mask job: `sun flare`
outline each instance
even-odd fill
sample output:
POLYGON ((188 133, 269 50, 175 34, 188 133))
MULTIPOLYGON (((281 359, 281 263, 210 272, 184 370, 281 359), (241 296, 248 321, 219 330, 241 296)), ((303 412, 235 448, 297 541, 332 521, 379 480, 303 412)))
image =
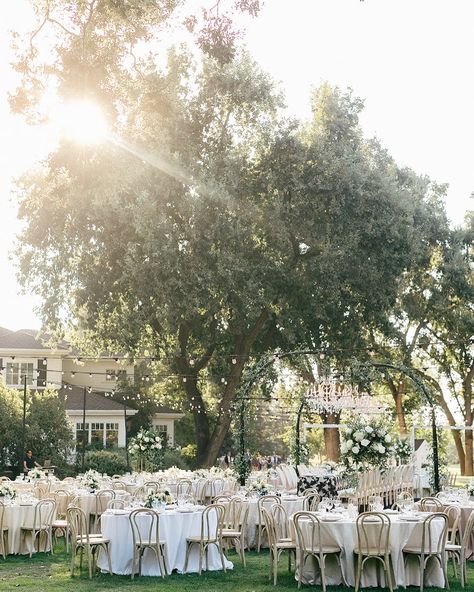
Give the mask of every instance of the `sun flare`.
POLYGON ((58 114, 58 121, 61 135, 82 144, 96 144, 102 142, 106 138, 107 132, 107 127, 105 117, 99 106, 91 101, 81 100, 67 103, 63 105, 58 114))

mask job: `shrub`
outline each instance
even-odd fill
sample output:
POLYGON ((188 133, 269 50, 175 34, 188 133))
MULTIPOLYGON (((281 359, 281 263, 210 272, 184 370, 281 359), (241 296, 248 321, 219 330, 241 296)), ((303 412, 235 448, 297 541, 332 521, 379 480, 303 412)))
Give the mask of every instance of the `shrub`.
POLYGON ((121 475, 129 470, 127 464, 125 457, 121 453, 104 450, 98 451, 90 451, 85 454, 85 459, 84 466, 85 470, 93 469, 101 473, 105 473, 111 476, 112 475, 117 474, 121 475))
POLYGON ((197 447, 196 444, 189 444, 181 448, 181 456, 190 468, 194 468, 196 464, 197 447))
POLYGON ((188 470, 190 468, 189 465, 180 453, 180 451, 170 448, 169 448, 164 451, 163 458, 163 469, 169 468, 175 466, 180 469, 188 470))

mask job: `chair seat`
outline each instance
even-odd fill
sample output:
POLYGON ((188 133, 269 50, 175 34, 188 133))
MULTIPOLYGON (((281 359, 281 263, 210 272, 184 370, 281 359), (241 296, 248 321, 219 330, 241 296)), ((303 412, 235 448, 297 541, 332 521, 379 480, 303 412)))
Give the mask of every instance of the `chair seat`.
POLYGON ((460 545, 455 544, 447 543, 445 547, 446 551, 456 551, 460 552, 462 550, 462 546, 460 545))
POLYGON ((232 530, 228 529, 230 530, 223 530, 222 532, 222 536, 227 537, 239 537, 241 536, 241 532, 237 530, 232 530))
POLYGON ((185 540, 188 542, 200 543, 201 541, 202 540, 203 543, 216 543, 219 541, 216 539, 202 539, 198 536, 194 537, 190 537, 185 540))
MULTIPOLYGON (((404 547, 402 550, 403 553, 421 555, 422 551, 423 550, 419 547, 404 547)), ((440 555, 440 553, 436 552, 429 552, 425 551, 424 554, 425 556, 434 555, 440 555)))
POLYGON ((281 540, 276 543, 276 547, 279 549, 287 549, 296 548, 296 544, 294 541, 290 540, 281 540))
MULTIPOLYGON (((361 553, 360 549, 356 547, 353 552, 357 555, 361 554, 365 556, 373 556, 384 557, 382 556, 386 555, 377 548, 370 548, 366 549, 361 553)), ((387 555, 390 555, 390 551, 388 551, 387 555)))
POLYGON ((321 552, 320 551, 324 554, 334 553, 338 553, 342 551, 340 547, 339 547, 335 545, 333 546, 323 546, 321 549, 317 548, 305 548, 303 552, 317 555, 321 552))
POLYGON ((63 520, 59 519, 61 520, 55 520, 52 525, 54 529, 55 528, 65 528, 69 525, 68 524, 67 520, 63 520))
MULTIPOLYGON (((106 544, 110 542, 109 539, 107 539, 101 536, 99 537, 93 537, 89 536, 89 544, 94 545, 102 544, 106 544)), ((78 536, 77 539, 77 544, 88 544, 87 537, 85 536, 78 536)))
POLYGON ((156 541, 149 541, 140 543, 138 542, 135 543, 135 547, 140 548, 144 548, 157 545, 163 546, 166 545, 166 541, 165 540, 161 540, 157 543, 156 541))

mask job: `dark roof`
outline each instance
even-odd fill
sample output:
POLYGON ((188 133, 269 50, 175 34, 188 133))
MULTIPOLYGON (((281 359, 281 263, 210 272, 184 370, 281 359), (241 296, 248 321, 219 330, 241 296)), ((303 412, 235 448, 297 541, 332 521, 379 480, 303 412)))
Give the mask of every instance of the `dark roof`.
MULTIPOLYGON (((12 331, 2 327, 0 327, 0 348, 9 349, 33 349, 50 350, 52 348, 45 344, 48 338, 45 334, 41 335, 38 331, 29 329, 24 329, 17 331, 12 331)), ((55 349, 67 350, 68 348, 67 343, 61 342, 55 349)))
MULTIPOLYGON (((86 391, 86 410, 115 411, 124 411, 124 405, 95 391, 90 392, 86 391)), ((71 389, 68 387, 62 387, 59 391, 59 395, 65 399, 65 406, 67 410, 83 410, 83 396, 84 391, 83 387, 76 386, 72 386, 71 389)), ((127 406, 126 409, 132 411, 137 411, 127 406)))
POLYGON ((153 408, 153 413, 175 414, 179 414, 182 413, 182 412, 167 406, 162 406, 158 405, 153 408))

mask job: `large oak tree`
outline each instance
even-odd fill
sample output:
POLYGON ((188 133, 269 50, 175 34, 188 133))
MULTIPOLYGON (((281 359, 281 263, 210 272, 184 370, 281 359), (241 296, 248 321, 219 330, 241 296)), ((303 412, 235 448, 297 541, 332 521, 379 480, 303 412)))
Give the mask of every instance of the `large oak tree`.
MULTIPOLYGON (((182 49, 170 49, 165 66, 153 52, 136 55, 132 48, 156 36, 163 17, 156 14, 157 2, 123 4, 123 13, 104 14, 104 6, 115 7, 117 2, 77 3, 79 34, 61 31, 47 69, 56 78, 58 94, 65 99, 88 97, 101 105, 115 131, 109 143, 85 149, 64 138, 38 171, 22 179, 19 212, 25 223, 19 246, 22 282, 43 297, 42 315, 49 330, 75 330, 90 346, 160 357, 180 379, 181 389, 193 411, 200 464, 213 464, 231 424, 231 409, 248 359, 273 347, 300 344, 347 349, 358 345, 362 332, 383 323, 395 302, 400 274, 412 266, 425 240, 425 229, 432 198, 430 183, 399 167, 376 141, 364 139, 358 121, 362 101, 326 84, 313 95, 313 115, 310 122, 286 121, 281 113, 282 101, 271 80, 243 53, 196 57, 182 49), (203 395, 203 382, 214 384, 214 420, 203 395)), ((18 64, 25 77, 13 106, 28 111, 38 105, 40 54, 26 53, 18 64)), ((56 2, 74 11, 74 3, 56 2)))

